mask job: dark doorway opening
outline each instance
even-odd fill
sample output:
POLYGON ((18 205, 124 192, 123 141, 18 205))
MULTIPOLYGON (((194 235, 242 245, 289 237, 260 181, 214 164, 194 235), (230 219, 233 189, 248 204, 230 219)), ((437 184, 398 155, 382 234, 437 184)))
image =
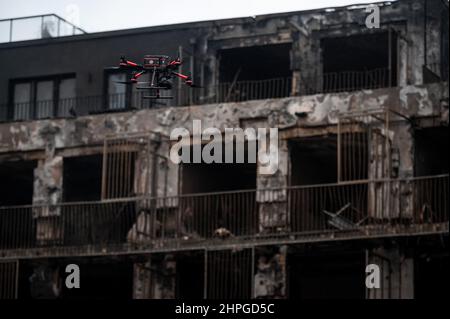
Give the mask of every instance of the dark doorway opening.
POLYGON ((204 298, 204 273, 205 269, 204 260, 204 252, 197 251, 195 252, 177 255, 176 290, 176 299, 196 299, 198 300, 204 298))
POLYGON ((64 158, 63 179, 63 197, 65 202, 84 201, 96 201, 101 199, 102 175, 102 155, 91 155, 89 156, 84 156, 64 158))
POLYGON ((33 198, 34 170, 37 165, 37 161, 13 161, 9 162, 4 162, 0 163, 0 206, 25 205, 32 204, 33 198))
POLYGON ((251 100, 258 99, 285 97, 290 95, 291 87, 291 78, 292 72, 290 68, 290 56, 291 44, 276 44, 272 45, 256 46, 240 48, 225 49, 218 52, 220 64, 219 65, 219 89, 218 94, 222 101, 227 99, 231 101, 251 100))
POLYGON ((307 253, 293 253, 288 256, 288 275, 289 299, 365 299, 365 255, 363 251, 318 251, 312 250, 307 253))
POLYGON ((415 132, 415 176, 429 176, 449 173, 449 150, 448 146, 449 138, 449 131, 448 127, 436 127, 432 128, 427 128, 417 129, 415 132))
POLYGON ((322 39, 323 64, 323 78, 322 83, 324 92, 330 92, 349 91, 363 89, 373 89, 393 86, 397 86, 397 37, 395 32, 381 32, 379 33, 332 38, 326 38, 322 39))
POLYGON ((289 145, 291 160, 291 176, 290 181, 291 185, 308 185, 332 183, 336 183, 337 179, 337 136, 318 136, 316 137, 308 137, 292 140, 289 145))

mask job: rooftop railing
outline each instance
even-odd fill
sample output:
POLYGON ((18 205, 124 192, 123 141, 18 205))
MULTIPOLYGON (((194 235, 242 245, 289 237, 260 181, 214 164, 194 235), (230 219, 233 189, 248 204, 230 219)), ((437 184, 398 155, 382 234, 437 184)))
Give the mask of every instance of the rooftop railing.
POLYGON ((276 189, 248 190, 185 195, 155 198, 143 197, 94 202, 66 203, 55 205, 36 205, 0 208, 0 257, 76 255, 119 253, 134 253, 142 251, 165 251, 196 248, 214 245, 230 245, 273 241, 282 242, 303 242, 384 236, 400 236, 404 234, 427 234, 448 232, 449 212, 448 193, 449 175, 436 176, 396 180, 363 181, 307 186, 299 186, 276 189))
POLYGON ((86 34, 86 31, 78 27, 59 16, 55 14, 48 14, 46 15, 40 15, 7 19, 0 20, 0 43, 21 41, 70 36, 82 34, 86 34))

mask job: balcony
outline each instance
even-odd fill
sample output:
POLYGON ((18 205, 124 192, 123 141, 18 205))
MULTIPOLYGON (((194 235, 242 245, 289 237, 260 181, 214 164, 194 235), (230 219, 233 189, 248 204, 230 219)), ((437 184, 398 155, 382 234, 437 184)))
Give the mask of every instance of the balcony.
POLYGON ((39 205, 0 208, 0 258, 40 256, 93 255, 199 249, 211 245, 228 247, 238 244, 256 244, 325 241, 345 239, 360 239, 376 237, 448 233, 449 212, 448 197, 449 175, 436 176, 397 180, 362 181, 320 185, 291 187, 279 189, 251 190, 187 195, 159 198, 140 197, 97 202, 65 203, 51 206, 39 205))
MULTIPOLYGON (((239 81, 232 83, 221 83, 217 85, 203 88, 194 89, 182 86, 180 90, 173 89, 174 98, 170 100, 155 100, 143 99, 149 93, 141 91, 127 93, 91 96, 68 98, 56 100, 44 100, 25 103, 14 103, 0 104, 0 122, 24 121, 40 119, 73 117, 80 115, 145 109, 169 106, 183 106, 209 104, 226 103, 232 102, 236 103, 255 100, 283 98, 291 96, 293 82, 292 78, 277 78, 268 80, 252 81, 239 81)), ((329 73, 309 79, 300 80, 298 95, 326 94, 330 93, 349 92, 365 89, 374 89, 390 87, 389 72, 386 68, 363 72, 351 72, 329 73)), ((171 92, 162 92, 163 97, 171 92)))

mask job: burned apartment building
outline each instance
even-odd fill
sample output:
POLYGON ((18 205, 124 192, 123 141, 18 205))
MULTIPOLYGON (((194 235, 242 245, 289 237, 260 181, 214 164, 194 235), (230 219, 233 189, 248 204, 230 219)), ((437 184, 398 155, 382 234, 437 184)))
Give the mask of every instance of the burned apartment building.
MULTIPOLYGON (((0 55, 0 298, 300 298, 419 298, 448 296, 449 173, 448 168, 448 1, 401 0, 377 3, 381 19, 379 28, 366 27, 366 6, 353 6, 87 34, 74 26, 71 34, 61 33, 63 20, 54 15, 0 22, 0 28, 15 27, 1 36, 0 55), (174 164, 169 157, 171 130, 182 126, 191 132, 194 119, 201 119, 203 127, 279 128, 279 164, 275 174, 263 175, 255 163, 225 164, 174 164), (202 86, 194 90, 174 81, 173 99, 148 100, 134 86, 117 84, 130 76, 113 68, 122 54, 137 62, 148 54, 179 56, 184 62, 181 69, 202 86), (14 36, 17 25, 37 18, 40 39, 26 40, 14 36), (80 265, 81 289, 68 289, 64 284, 67 264, 80 265), (366 265, 377 264, 381 272, 381 288, 366 289, 366 265)), ((235 141, 245 148, 251 141, 235 141)))

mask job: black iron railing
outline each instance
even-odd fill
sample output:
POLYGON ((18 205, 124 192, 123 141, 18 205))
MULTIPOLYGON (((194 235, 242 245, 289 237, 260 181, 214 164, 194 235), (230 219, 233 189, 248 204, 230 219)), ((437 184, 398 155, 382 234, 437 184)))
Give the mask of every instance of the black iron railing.
POLYGON ((141 90, 136 92, 71 98, 55 100, 49 100, 20 103, 0 104, 0 121, 22 121, 51 118, 61 118, 105 112, 112 112, 127 111, 135 109, 144 109, 167 106, 206 104, 211 103, 241 102, 251 100, 286 97, 290 95, 292 83, 290 77, 258 81, 247 81, 232 83, 222 83, 216 86, 208 88, 190 88, 183 86, 181 92, 174 88, 171 92, 161 91, 162 96, 172 95, 174 99, 155 100, 143 98, 150 94, 141 90))
POLYGON ((38 205, 0 208, 0 256, 18 256, 25 253, 37 252, 41 255, 57 253, 118 252, 128 252, 138 249, 164 249, 205 245, 213 245, 260 240, 294 239, 298 240, 333 239, 345 236, 356 237, 409 233, 427 233, 448 231, 449 214, 448 195, 449 177, 446 175, 399 180, 364 181, 308 186, 291 187, 280 189, 250 190, 153 198, 142 197, 98 202, 68 203, 56 205, 38 205))

